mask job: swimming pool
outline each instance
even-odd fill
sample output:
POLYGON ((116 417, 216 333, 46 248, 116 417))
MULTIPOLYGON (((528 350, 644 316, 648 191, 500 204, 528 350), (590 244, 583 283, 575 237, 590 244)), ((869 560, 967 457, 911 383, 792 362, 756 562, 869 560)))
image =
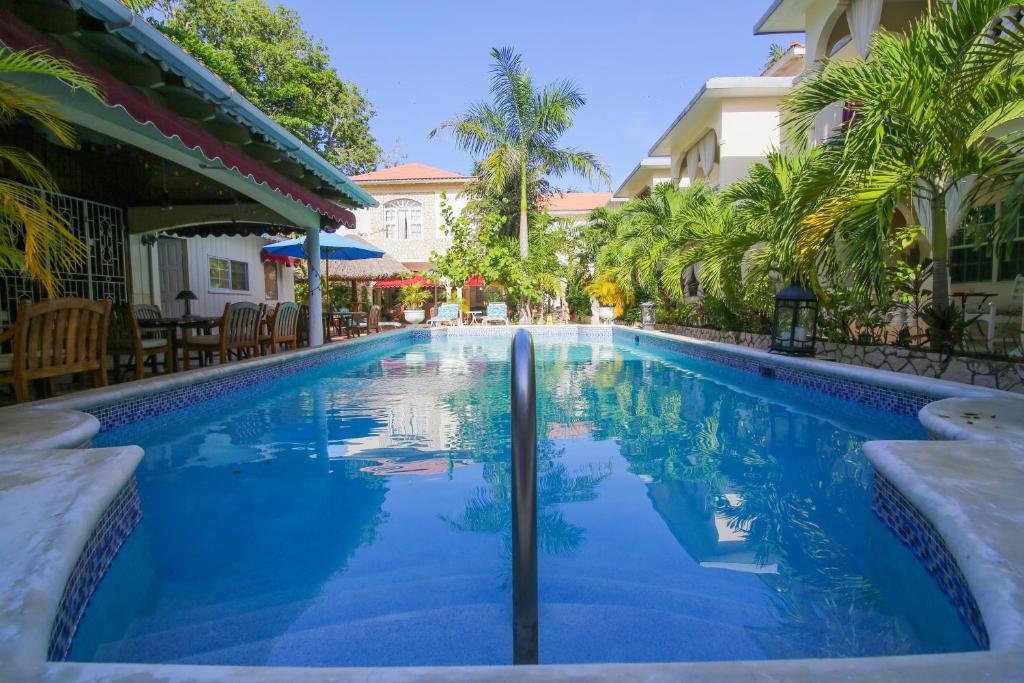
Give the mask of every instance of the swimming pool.
MULTIPOLYGON (((466 338, 410 344, 378 358, 343 360, 187 409, 100 434, 95 445, 140 443, 147 451, 137 474, 144 516, 100 584, 75 637, 70 660, 326 666, 510 663, 511 657, 508 339, 466 338)), ((977 646, 935 581, 871 510, 872 472, 858 448, 868 438, 924 438, 917 421, 667 351, 606 343, 538 341, 540 658, 543 663, 834 657, 971 650, 977 646)))

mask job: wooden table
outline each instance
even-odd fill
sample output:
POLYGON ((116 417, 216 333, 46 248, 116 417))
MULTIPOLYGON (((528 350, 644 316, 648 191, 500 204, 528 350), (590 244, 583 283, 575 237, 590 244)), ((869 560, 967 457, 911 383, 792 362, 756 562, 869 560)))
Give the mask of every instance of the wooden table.
POLYGON ((141 330, 162 330, 167 333, 170 341, 171 351, 170 356, 171 370, 175 373, 178 369, 178 363, 177 358, 179 345, 178 340, 178 329, 209 329, 220 323, 221 317, 201 316, 185 316, 178 318, 167 317, 148 319, 139 319, 138 324, 141 330))
POLYGON ((324 313, 324 319, 325 341, 332 341, 331 332, 332 322, 345 320, 349 323, 345 327, 364 322, 368 319, 368 313, 360 311, 344 312, 324 313))

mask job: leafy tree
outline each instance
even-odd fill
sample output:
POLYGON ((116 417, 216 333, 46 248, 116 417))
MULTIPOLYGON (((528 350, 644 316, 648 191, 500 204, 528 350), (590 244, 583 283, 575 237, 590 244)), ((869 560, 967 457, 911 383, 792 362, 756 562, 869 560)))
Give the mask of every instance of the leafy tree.
POLYGON ((279 5, 272 7, 263 0, 158 0, 154 2, 134 2, 151 9, 150 20, 196 58, 230 84, 279 123, 344 171, 351 174, 373 170, 382 159, 382 151, 369 131, 369 120, 375 114, 371 104, 357 85, 342 79, 330 64, 326 46, 305 32, 298 13, 279 5))
POLYGON ((889 229, 898 202, 913 205, 919 223, 928 226, 933 258, 934 302, 943 307, 948 301, 947 247, 949 237, 963 226, 963 198, 972 186, 983 186, 990 195, 1019 180, 1019 134, 999 134, 1000 126, 1019 120, 1024 112, 1024 75, 1020 58, 1024 44, 1020 25, 1002 15, 1015 4, 1006 0, 942 0, 903 34, 878 31, 871 42, 870 59, 844 62, 827 61, 813 69, 786 103, 787 119, 797 139, 806 141, 819 113, 836 103, 846 103, 849 121, 826 142, 822 160, 830 164, 836 180, 826 201, 805 220, 800 249, 806 270, 813 269, 822 252, 831 253, 858 292, 883 297, 888 253, 895 237, 889 229))
POLYGON ((531 221, 529 236, 534 245, 525 261, 520 257, 516 240, 503 234, 504 216, 496 206, 501 204, 495 201, 479 200, 471 202, 459 216, 443 196, 441 207, 444 232, 453 242, 444 254, 432 253, 430 260, 433 273, 458 285, 475 275, 481 275, 486 282, 500 285, 523 315, 528 315, 532 306, 542 303, 545 298, 556 298, 560 292, 561 283, 567 272, 559 257, 566 240, 561 224, 546 213, 535 214, 531 221))
POLYGON ((589 179, 598 178, 608 184, 608 173, 596 156, 580 149, 558 147, 559 139, 573 126, 573 113, 585 104, 583 93, 568 80, 552 83, 537 91, 529 70, 523 63, 521 56, 507 47, 492 50, 492 102, 474 104, 460 119, 443 122, 430 133, 431 137, 447 132, 453 136, 457 146, 480 158, 476 167, 482 190, 489 196, 497 197, 514 187, 518 196, 520 258, 525 261, 529 253, 531 193, 531 189, 549 174, 559 176, 571 172, 589 179))
MULTIPOLYGON (((0 269, 18 270, 39 281, 51 296, 59 295, 61 285, 60 273, 72 270, 87 257, 88 247, 73 234, 69 222, 48 200, 45 194, 60 192, 53 177, 38 159, 20 147, 0 145, 0 169, 8 172, 0 179, 0 269)), ((61 115, 57 101, 18 84, 16 78, 22 76, 40 76, 58 79, 94 97, 102 97, 92 80, 76 71, 69 63, 39 51, 9 51, 0 55, 0 127, 24 118, 37 122, 66 146, 74 145, 74 127, 61 115)))

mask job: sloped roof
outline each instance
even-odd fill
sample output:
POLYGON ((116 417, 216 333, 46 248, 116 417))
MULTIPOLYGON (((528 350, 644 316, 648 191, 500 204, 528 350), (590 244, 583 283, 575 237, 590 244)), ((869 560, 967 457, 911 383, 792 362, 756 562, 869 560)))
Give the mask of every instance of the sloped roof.
POLYGON ((419 163, 409 163, 349 177, 352 181, 360 183, 369 182, 402 182, 432 180, 472 180, 474 176, 469 176, 419 163))
POLYGON ((551 212, 578 212, 589 211, 606 205, 612 197, 613 192, 569 192, 565 193, 549 195, 542 200, 541 204, 551 212))

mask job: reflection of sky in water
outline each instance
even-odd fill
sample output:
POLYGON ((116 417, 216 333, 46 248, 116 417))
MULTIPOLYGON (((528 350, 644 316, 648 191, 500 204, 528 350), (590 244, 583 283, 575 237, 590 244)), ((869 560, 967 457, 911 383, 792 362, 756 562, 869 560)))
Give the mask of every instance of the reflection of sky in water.
MULTIPOLYGON (((147 452, 138 474, 145 519, 123 548, 87 612, 70 658, 82 660, 297 665, 384 665, 508 663, 511 659, 508 341, 482 339, 415 345, 374 361, 345 361, 191 409, 100 435, 103 443, 141 443, 147 452)), ((915 422, 717 366, 625 346, 538 344, 541 651, 542 662, 654 661, 876 655, 970 649, 970 638, 934 582, 870 511, 870 471, 858 448, 865 438, 922 438, 915 422)))

